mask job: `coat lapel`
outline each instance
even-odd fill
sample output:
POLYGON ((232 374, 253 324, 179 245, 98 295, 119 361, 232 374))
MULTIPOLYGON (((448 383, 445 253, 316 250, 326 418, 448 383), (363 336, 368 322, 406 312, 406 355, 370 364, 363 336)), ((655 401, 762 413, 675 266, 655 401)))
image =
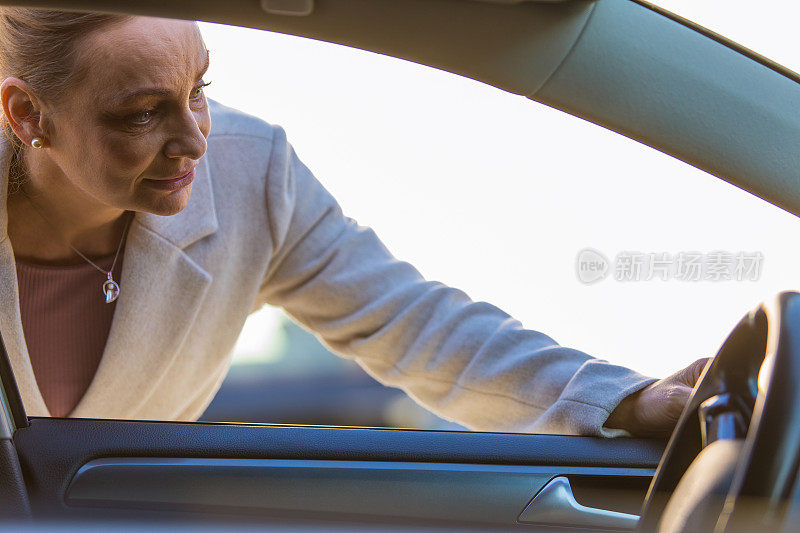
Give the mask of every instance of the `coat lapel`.
POLYGON ((177 354, 196 316, 211 281, 211 276, 175 245, 136 221, 131 228, 126 247, 120 284, 121 289, 104 353, 92 382, 83 397, 69 416, 88 418, 135 418, 137 412, 151 396, 177 354))
POLYGON ((6 207, 6 200, 8 192, 8 173, 12 152, 11 142, 0 133, 0 194, 2 210, 0 214, 0 283, 0 332, 7 352, 18 389, 23 398, 26 411, 29 416, 51 416, 37 385, 25 342, 22 328, 16 268, 12 246, 7 234, 8 213, 6 207))
POLYGON ((180 349, 193 324, 212 280, 212 276, 185 253, 184 248, 217 231, 217 221, 207 159, 202 158, 198 166, 189 203, 181 213, 168 217, 137 212, 129 232, 120 280, 120 293, 106 346, 95 376, 85 394, 69 416, 87 418, 134 418, 155 391, 180 349))
MULTIPOLYGON (((117 303, 109 335, 100 364, 86 392, 69 416, 89 418, 133 418, 152 395, 178 353, 195 319, 212 280, 211 276, 184 251, 186 247, 215 232, 218 226, 208 162, 205 155, 199 162, 189 203, 181 213, 168 217, 137 212, 129 230, 120 282, 121 293, 117 303)), ((29 416, 50 416, 36 382, 25 343, 19 310, 18 289, 13 249, 7 235, 7 213, 6 209, 8 165, 10 160, 11 143, 0 135, 0 194, 3 199, 0 226, 0 327, 17 383, 29 416)))

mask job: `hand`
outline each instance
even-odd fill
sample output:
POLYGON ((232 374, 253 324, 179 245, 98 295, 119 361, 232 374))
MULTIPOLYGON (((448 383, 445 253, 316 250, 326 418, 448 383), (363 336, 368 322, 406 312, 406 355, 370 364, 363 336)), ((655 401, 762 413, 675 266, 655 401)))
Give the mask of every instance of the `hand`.
POLYGON ((704 358, 696 361, 687 367, 668 377, 653 383, 641 390, 626 397, 612 413, 605 425, 609 428, 624 429, 635 436, 650 437, 661 437, 670 435, 676 424, 701 373, 710 359, 704 358))

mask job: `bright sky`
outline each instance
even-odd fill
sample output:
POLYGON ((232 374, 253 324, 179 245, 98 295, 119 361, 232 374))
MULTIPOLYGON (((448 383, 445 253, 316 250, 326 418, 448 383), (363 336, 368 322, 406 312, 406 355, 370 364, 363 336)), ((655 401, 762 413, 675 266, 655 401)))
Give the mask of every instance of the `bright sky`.
MULTIPOLYGON (((283 126, 301 158, 340 202, 346 214, 375 230, 395 256, 413 263, 425 276, 462 289, 474 299, 489 301, 521 320, 526 327, 542 331, 564 344, 653 375, 666 375, 699 357, 713 355, 739 318, 760 301, 783 289, 800 289, 799 219, 692 167, 604 129, 530 101, 468 79, 396 59, 329 44, 253 30, 200 23, 211 57, 209 97, 283 126), (588 246, 611 258, 623 251, 670 253, 696 251, 759 252, 764 256, 759 281, 660 281, 620 282, 610 278, 588 286, 576 278, 576 255, 588 246)), ((760 2, 755 10, 752 0, 662 0, 659 4, 719 32, 795 70, 800 70, 800 51, 794 29, 800 7, 790 0, 760 2)), ((240 359, 262 351, 272 338, 275 312, 267 311, 253 316, 237 346, 240 359)))

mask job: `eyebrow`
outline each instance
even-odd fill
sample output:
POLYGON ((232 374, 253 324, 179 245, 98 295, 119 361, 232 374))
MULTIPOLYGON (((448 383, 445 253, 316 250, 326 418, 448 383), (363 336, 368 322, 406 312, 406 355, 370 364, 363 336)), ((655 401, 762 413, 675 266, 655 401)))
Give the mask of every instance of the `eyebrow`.
MULTIPOLYGON (((161 88, 147 88, 130 91, 117 98, 113 98, 112 102, 116 104, 121 104, 133 99, 148 96, 168 97, 172 94, 172 90, 161 88)), ((208 49, 205 50, 207 51, 205 62, 198 74, 197 79, 201 78, 207 71, 210 65, 210 53, 208 49)))

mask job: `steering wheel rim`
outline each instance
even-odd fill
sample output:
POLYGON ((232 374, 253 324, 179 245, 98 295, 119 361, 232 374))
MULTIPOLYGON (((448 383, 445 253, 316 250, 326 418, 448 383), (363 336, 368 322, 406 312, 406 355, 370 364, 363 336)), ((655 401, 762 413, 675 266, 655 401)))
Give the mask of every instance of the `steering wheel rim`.
POLYGON ((667 445, 647 494, 638 531, 668 530, 737 531, 781 525, 789 498, 795 485, 800 457, 800 292, 783 292, 746 315, 736 326, 701 375, 667 445), (692 472, 694 481, 702 473, 701 454, 717 441, 737 444, 736 452, 728 451, 731 477, 710 489, 704 501, 677 501, 691 496, 698 500, 696 493, 690 495, 680 482, 692 472), (704 517, 708 523, 692 524, 680 521, 689 516, 704 517), (680 515, 677 521, 664 513, 671 508, 677 508, 680 515))

